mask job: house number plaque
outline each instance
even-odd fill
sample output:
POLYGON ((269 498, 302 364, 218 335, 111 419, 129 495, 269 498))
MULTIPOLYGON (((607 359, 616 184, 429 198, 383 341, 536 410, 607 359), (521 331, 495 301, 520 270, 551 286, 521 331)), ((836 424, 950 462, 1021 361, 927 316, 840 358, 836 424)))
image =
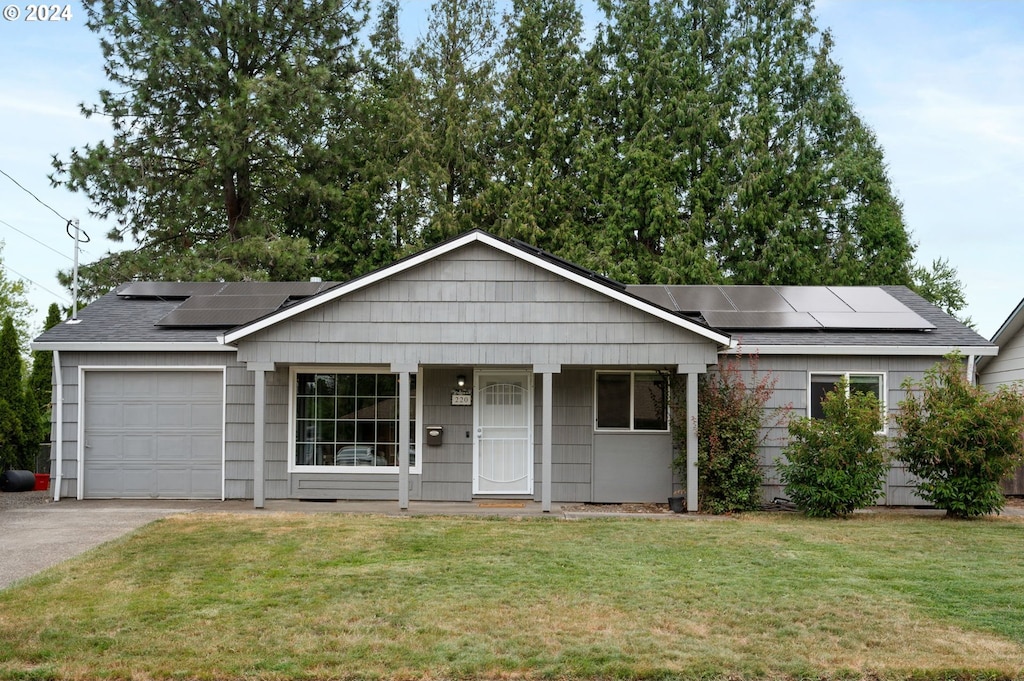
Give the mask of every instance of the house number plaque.
POLYGON ((472 406, 472 391, 468 390, 453 390, 451 394, 451 406, 472 406))

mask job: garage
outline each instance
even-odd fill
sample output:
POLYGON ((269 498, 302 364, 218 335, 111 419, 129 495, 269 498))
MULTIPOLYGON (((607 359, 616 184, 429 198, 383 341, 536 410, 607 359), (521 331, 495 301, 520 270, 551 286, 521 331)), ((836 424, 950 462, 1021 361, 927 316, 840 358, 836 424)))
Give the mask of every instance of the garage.
POLYGON ((84 392, 82 497, 89 498, 222 499, 223 463, 224 374, 222 370, 191 370, 83 371, 84 392))

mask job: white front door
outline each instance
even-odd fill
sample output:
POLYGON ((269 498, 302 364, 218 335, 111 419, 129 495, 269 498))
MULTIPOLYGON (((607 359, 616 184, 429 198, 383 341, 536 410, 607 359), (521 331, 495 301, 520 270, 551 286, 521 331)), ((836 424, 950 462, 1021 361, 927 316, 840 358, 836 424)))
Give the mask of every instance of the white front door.
POLYGON ((473 494, 533 494, 532 391, 532 373, 524 371, 477 371, 474 378, 475 397, 474 402, 475 433, 473 467, 473 494))

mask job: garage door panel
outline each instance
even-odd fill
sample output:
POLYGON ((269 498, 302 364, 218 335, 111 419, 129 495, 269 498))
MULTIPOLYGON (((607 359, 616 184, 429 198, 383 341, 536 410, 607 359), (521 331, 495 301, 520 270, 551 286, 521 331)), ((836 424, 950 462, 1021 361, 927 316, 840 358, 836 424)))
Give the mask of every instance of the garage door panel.
POLYGON ((156 409, 155 405, 144 403, 132 403, 122 405, 122 427, 141 428, 152 427, 156 422, 156 409))
POLYGON ((102 426, 110 428, 120 428, 124 427, 126 423, 124 413, 123 405, 119 404, 94 403, 89 406, 94 426, 98 427, 102 426))
POLYGON ((184 428, 191 425, 191 414, 193 409, 191 405, 183 404, 161 404, 156 407, 156 424, 158 428, 171 427, 184 428))
POLYGON ((114 451, 108 451, 107 456, 118 456, 120 453, 119 460, 126 462, 150 462, 154 459, 153 444, 151 436, 147 435, 127 435, 119 439, 121 443, 120 452, 114 451))
POLYGON ((222 372, 194 371, 87 371, 85 378, 84 424, 87 444, 83 472, 84 491, 86 497, 169 498, 220 498, 222 489, 223 413, 223 376, 222 372))

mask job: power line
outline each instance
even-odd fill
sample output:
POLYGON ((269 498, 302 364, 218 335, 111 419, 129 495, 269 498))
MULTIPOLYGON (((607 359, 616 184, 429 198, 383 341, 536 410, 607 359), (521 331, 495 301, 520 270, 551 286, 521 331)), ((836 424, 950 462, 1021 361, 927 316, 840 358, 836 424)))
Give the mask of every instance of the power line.
POLYGON ((0 173, 6 177, 17 186, 35 199, 39 203, 51 211, 67 223, 71 221, 62 215, 51 206, 46 203, 33 193, 22 185, 10 175, 1 169, 0 168, 0 173))
POLYGON ((11 224, 1 219, 0 218, 0 223, 8 227, 48 249, 53 252, 63 257, 68 260, 73 261, 73 258, 61 252, 11 224))
POLYGON ((49 293, 66 302, 70 302, 68 298, 62 294, 53 291, 11 268, 4 263, 0 263, 0 267, 2 267, 23 280, 49 293))

